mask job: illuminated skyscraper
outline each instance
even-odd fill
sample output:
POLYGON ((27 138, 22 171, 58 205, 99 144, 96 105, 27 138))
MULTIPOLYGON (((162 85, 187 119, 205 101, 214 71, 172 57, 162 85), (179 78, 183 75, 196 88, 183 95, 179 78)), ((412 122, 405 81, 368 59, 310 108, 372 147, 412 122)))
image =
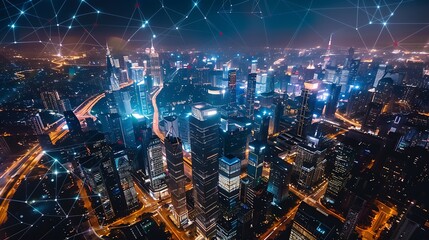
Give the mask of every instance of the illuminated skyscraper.
POLYGON ((375 79, 373 86, 373 87, 377 87, 379 82, 385 75, 386 71, 386 66, 387 68, 386 64, 380 64, 378 67, 378 68, 375 79))
POLYGON ((145 76, 143 81, 140 82, 136 84, 136 92, 138 112, 142 115, 146 116, 150 119, 153 114, 153 108, 152 104, 150 100, 150 87, 152 79, 150 76, 145 76))
POLYGON ((181 142, 179 138, 169 135, 164 140, 165 152, 167 161, 168 175, 167 182, 171 197, 172 201, 173 209, 173 217, 175 224, 179 227, 184 226, 188 221, 188 211, 186 205, 186 193, 185 188, 186 178, 184 174, 183 155, 181 142))
POLYGON ((163 199, 168 196, 168 191, 167 186, 165 180, 165 175, 163 165, 162 144, 159 138, 155 136, 153 136, 147 150, 147 168, 148 166, 147 172, 149 173, 150 185, 149 190, 150 188, 150 193, 154 198, 159 199, 163 199))
POLYGON ((149 76, 150 74, 153 78, 153 86, 161 86, 163 85, 163 81, 162 77, 161 70, 159 55, 155 50, 154 46, 153 45, 153 38, 151 41, 152 46, 151 44, 150 54, 149 55, 150 59, 149 76))
POLYGON ((325 198, 328 202, 333 203, 336 201, 340 191, 345 187, 345 185, 350 177, 350 172, 352 168, 354 160, 355 160, 354 156, 354 152, 352 148, 346 145, 340 144, 335 147, 336 158, 335 156, 334 168, 331 176, 329 180, 328 187, 325 196, 325 198))
POLYGON ((257 74, 255 73, 250 73, 248 76, 247 86, 246 99, 246 117, 250 119, 253 119, 254 115, 254 105, 256 90, 256 80, 257 74))
POLYGON ((194 197, 195 201, 196 217, 195 221, 198 233, 204 238, 211 239, 216 236, 216 227, 218 216, 218 192, 217 188, 218 182, 218 161, 220 150, 219 144, 220 134, 220 118, 217 110, 209 105, 203 104, 197 104, 192 107, 192 116, 190 116, 190 132, 192 163, 192 173, 194 189, 194 197))
POLYGON ((304 87, 302 90, 301 97, 302 99, 299 111, 297 117, 297 136, 301 137, 305 137, 307 135, 308 127, 311 125, 313 112, 315 107, 316 101, 316 92, 319 86, 318 80, 311 80, 304 83, 304 87))
POLYGON ((106 90, 112 91, 116 91, 120 89, 119 80, 115 72, 115 65, 114 60, 111 55, 108 45, 106 45, 106 65, 107 71, 106 76, 107 88, 106 90))
POLYGON ((334 117, 335 113, 337 109, 337 106, 341 90, 341 85, 331 84, 329 88, 329 94, 326 105, 325 112, 325 116, 326 118, 330 118, 334 117))
POLYGON ((236 239, 237 231, 238 220, 237 215, 239 208, 239 197, 240 175, 240 167, 241 169, 240 159, 231 155, 227 155, 229 156, 224 156, 219 159, 219 202, 220 214, 217 227, 217 235, 218 239, 223 239, 227 240, 232 239, 236 239))
POLYGON ((230 101, 230 105, 234 106, 236 103, 236 77, 237 79, 236 73, 237 75, 236 70, 229 70, 228 75, 228 86, 230 101))
POLYGON ((118 173, 123 194, 124 194, 125 200, 127 207, 127 211, 132 211, 137 209, 140 205, 134 185, 133 179, 131 175, 132 172, 131 163, 126 154, 122 149, 121 151, 115 152, 114 157, 115 168, 116 168, 118 173))

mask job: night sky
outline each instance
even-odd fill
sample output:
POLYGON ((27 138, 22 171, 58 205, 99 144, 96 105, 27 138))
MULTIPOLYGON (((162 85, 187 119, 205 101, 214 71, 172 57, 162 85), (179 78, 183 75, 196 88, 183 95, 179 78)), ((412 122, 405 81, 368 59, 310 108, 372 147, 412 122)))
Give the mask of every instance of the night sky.
POLYGON ((402 50, 426 50, 429 39, 429 4, 427 0, 406 1, 388 0, 352 0, 348 1, 318 0, 208 0, 139 0, 67 0, 63 1, 51 0, 35 0, 29 1, 5 0, 0 3, 0 43, 6 45, 23 45, 41 44, 43 49, 50 48, 66 50, 80 50, 90 47, 104 46, 107 40, 122 47, 144 47, 149 45, 151 37, 155 37, 155 45, 167 48, 193 47, 197 48, 260 47, 313 47, 319 45, 326 46, 330 33, 334 33, 333 45, 338 47, 391 48, 397 43, 402 50))

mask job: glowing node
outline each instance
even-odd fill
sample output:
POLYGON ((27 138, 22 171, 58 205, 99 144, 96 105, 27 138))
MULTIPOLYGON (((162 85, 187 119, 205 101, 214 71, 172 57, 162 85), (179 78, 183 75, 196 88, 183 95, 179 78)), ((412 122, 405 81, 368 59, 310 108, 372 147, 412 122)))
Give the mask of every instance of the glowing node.
POLYGON ((141 27, 141 28, 145 28, 146 26, 147 25, 143 23, 141 27))
POLYGON ((370 21, 369 24, 372 24, 374 22, 370 21))
POLYGON ((71 29, 72 26, 67 27, 70 29, 71 29))
MULTIPOLYGON (((60 44, 61 48, 63 46, 61 42, 60 44)), ((56 161, 57 161, 57 159, 53 159, 56 161)))
POLYGON ((60 24, 56 24, 57 28, 59 25, 60 24))
POLYGON ((188 16, 185 16, 185 18, 188 18, 188 16))
POLYGON ((378 5, 377 8, 378 9, 381 7, 378 5))
POLYGON ((76 16, 72 16, 72 17, 74 20, 76 16))
POLYGON ((128 39, 128 42, 130 42, 130 39, 128 39))
POLYGON ((24 11, 20 11, 20 14, 24 14, 24 11))
POLYGON ((383 25, 386 26, 388 24, 385 22, 383 22, 383 25))
POLYGON ((199 4, 196 2, 195 1, 194 6, 197 6, 199 4))
POLYGON ((180 28, 177 27, 174 29, 178 30, 180 28))
POLYGON ((53 199, 56 201, 57 201, 57 198, 53 199))
POLYGON ((205 21, 207 18, 208 17, 204 17, 205 21))
POLYGON ((97 14, 101 13, 99 12, 101 11, 97 10, 97 14))
POLYGON ((42 151, 43 154, 47 153, 45 152, 47 151, 42 151))
POLYGON ((393 11, 390 15, 391 16, 395 15, 394 14, 393 11))
POLYGON ((146 19, 145 24, 148 24, 148 20, 147 21, 146 19))
POLYGON ((12 23, 11 28, 15 28, 15 24, 13 24, 12 23))
POLYGON ((154 33, 152 37, 155 38, 156 38, 156 35, 154 33))
POLYGON ((17 44, 16 40, 15 42, 14 40, 14 44, 17 44))

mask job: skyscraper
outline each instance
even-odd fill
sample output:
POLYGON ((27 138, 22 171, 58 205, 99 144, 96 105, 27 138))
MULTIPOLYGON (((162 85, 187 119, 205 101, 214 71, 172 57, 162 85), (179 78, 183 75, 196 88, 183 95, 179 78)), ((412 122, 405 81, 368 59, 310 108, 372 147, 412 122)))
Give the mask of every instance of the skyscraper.
POLYGON ((171 115, 173 116, 168 116, 164 117, 165 129, 165 135, 168 135, 174 137, 179 137, 178 119, 179 118, 175 115, 171 115))
POLYGON ((192 173, 194 189, 194 194, 196 213, 196 221, 197 232, 205 238, 210 239, 216 237, 216 225, 218 217, 218 192, 217 188, 218 182, 218 158, 220 151, 219 143, 220 135, 219 130, 220 118, 217 110, 209 105, 201 103, 197 104, 192 107, 192 115, 190 118, 190 134, 191 144, 192 166, 192 173))
POLYGON ((302 137, 306 137, 309 125, 311 125, 313 112, 316 102, 316 95, 315 91, 319 88, 319 84, 317 80, 311 80, 304 83, 304 87, 302 90, 301 97, 302 99, 299 111, 297 117, 297 136, 302 137))
POLYGON ((167 186, 165 182, 165 175, 163 165, 162 144, 159 138, 155 136, 153 136, 148 147, 147 152, 147 168, 148 166, 147 172, 149 173, 150 185, 149 184, 150 193, 154 198, 159 199, 163 199, 168 196, 167 186))
POLYGON ((375 79, 373 86, 373 87, 377 87, 380 80, 385 76, 386 70, 387 65, 385 64, 380 64, 378 67, 378 68, 375 79))
POLYGON ((250 184, 254 186, 258 185, 259 181, 262 176, 263 165, 265 153, 266 144, 265 144, 260 141, 254 141, 250 143, 249 144, 249 150, 250 150, 248 159, 247 172, 250 182, 250 184))
POLYGON ((253 119, 254 115, 254 105, 256 90, 256 80, 257 74, 255 73, 250 73, 248 76, 247 86, 246 99, 246 117, 250 119, 253 119))
POLYGON ((273 194, 273 202, 278 205, 282 203, 288 196, 289 189, 289 185, 292 173, 292 166, 285 161, 279 158, 273 160, 271 167, 269 181, 267 191, 273 194))
POLYGON ((114 153, 114 159, 115 167, 117 170, 119 176, 121 188, 124 195, 127 207, 127 211, 132 211, 137 209, 140 205, 134 185, 133 179, 131 175, 132 172, 131 163, 126 154, 124 150, 121 150, 114 153))
POLYGON ((236 104, 236 77, 237 79, 236 73, 237 75, 236 70, 229 70, 228 73, 228 87, 229 95, 230 99, 229 104, 233 106, 236 104))
POLYGON ((326 105, 325 112, 325 116, 326 118, 330 118, 334 117, 336 111, 339 98, 341 90, 341 86, 340 85, 332 84, 329 87, 329 94, 326 105))
POLYGON ((163 81, 162 77, 161 70, 159 55, 155 50, 153 43, 153 38, 151 41, 151 47, 149 55, 150 59, 150 62, 149 73, 153 78, 153 86, 161 86, 163 85, 163 81))
POLYGON ((106 43, 106 66, 107 70, 106 77, 107 89, 105 90, 112 91, 116 91, 120 89, 119 80, 115 72, 115 65, 114 60, 111 55, 110 50, 108 45, 106 43))
POLYGON ((229 156, 224 156, 219 159, 219 202, 220 214, 217 227, 217 235, 218 239, 236 239, 237 231, 238 220, 237 215, 239 208, 239 197, 240 175, 240 167, 241 169, 240 159, 231 155, 227 155, 229 156))
POLYGON ((65 110, 61 108, 60 107, 59 102, 60 104, 60 99, 59 95, 57 91, 44 91, 46 92, 41 92, 41 98, 45 109, 56 111, 60 113, 61 113, 65 110))
POLYGON ((73 111, 65 111, 64 113, 64 117, 66 121, 68 128, 68 129, 72 135, 75 135, 81 133, 82 131, 79 119, 76 116, 73 111))
POLYGON ((350 172, 352 168, 354 160, 354 152, 352 148, 344 144, 340 144, 335 147, 335 151, 336 155, 335 157, 334 168, 331 176, 329 180, 328 187, 325 196, 325 198, 328 202, 333 203, 336 201, 339 193, 344 187, 350 177, 350 172))
POLYGON ((38 113, 36 114, 30 118, 31 126, 33 130, 35 135, 40 135, 44 134, 44 126, 41 118, 39 114, 38 113))
POLYGON ((164 139, 165 153, 166 155, 168 172, 167 183, 170 193, 172 201, 173 209, 173 218, 175 222, 176 226, 181 227, 188 223, 188 211, 186 205, 186 197, 185 184, 186 179, 184 173, 183 156, 181 140, 179 138, 169 135, 164 139))

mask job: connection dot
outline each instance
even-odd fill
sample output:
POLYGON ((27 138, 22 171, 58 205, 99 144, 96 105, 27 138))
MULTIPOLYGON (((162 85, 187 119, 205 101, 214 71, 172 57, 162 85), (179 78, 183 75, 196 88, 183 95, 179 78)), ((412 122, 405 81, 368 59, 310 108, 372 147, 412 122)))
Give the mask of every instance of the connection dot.
POLYGON ((145 28, 146 26, 146 24, 142 24, 141 28, 145 28))
POLYGON ((156 36, 157 35, 153 34, 153 38, 156 38, 156 36))
POLYGON ((75 19, 76 16, 71 17, 74 19, 75 19))
POLYGON ((67 27, 70 29, 71 29, 72 26, 67 27))
POLYGON ((387 23, 385 22, 383 22, 383 24, 385 27, 387 23))
POLYGON ((13 24, 12 23, 11 28, 15 28, 15 24, 13 24))
POLYGON ((378 5, 377 8, 378 9, 381 7, 378 5))
POLYGON ((393 12, 389 15, 393 16, 395 14, 393 12))
POLYGON ((180 28, 176 27, 176 31, 177 30, 180 28))
POLYGON ((101 11, 97 10, 97 14, 101 13, 99 12, 101 11))
POLYGON ((148 20, 147 21, 146 19, 145 24, 148 24, 148 20))
POLYGON ((372 24, 374 22, 370 21, 369 24, 372 24))
POLYGON ((196 2, 195 1, 194 6, 197 6, 199 4, 196 2))
POLYGON ((24 14, 24 11, 21 11, 20 14, 24 14))

